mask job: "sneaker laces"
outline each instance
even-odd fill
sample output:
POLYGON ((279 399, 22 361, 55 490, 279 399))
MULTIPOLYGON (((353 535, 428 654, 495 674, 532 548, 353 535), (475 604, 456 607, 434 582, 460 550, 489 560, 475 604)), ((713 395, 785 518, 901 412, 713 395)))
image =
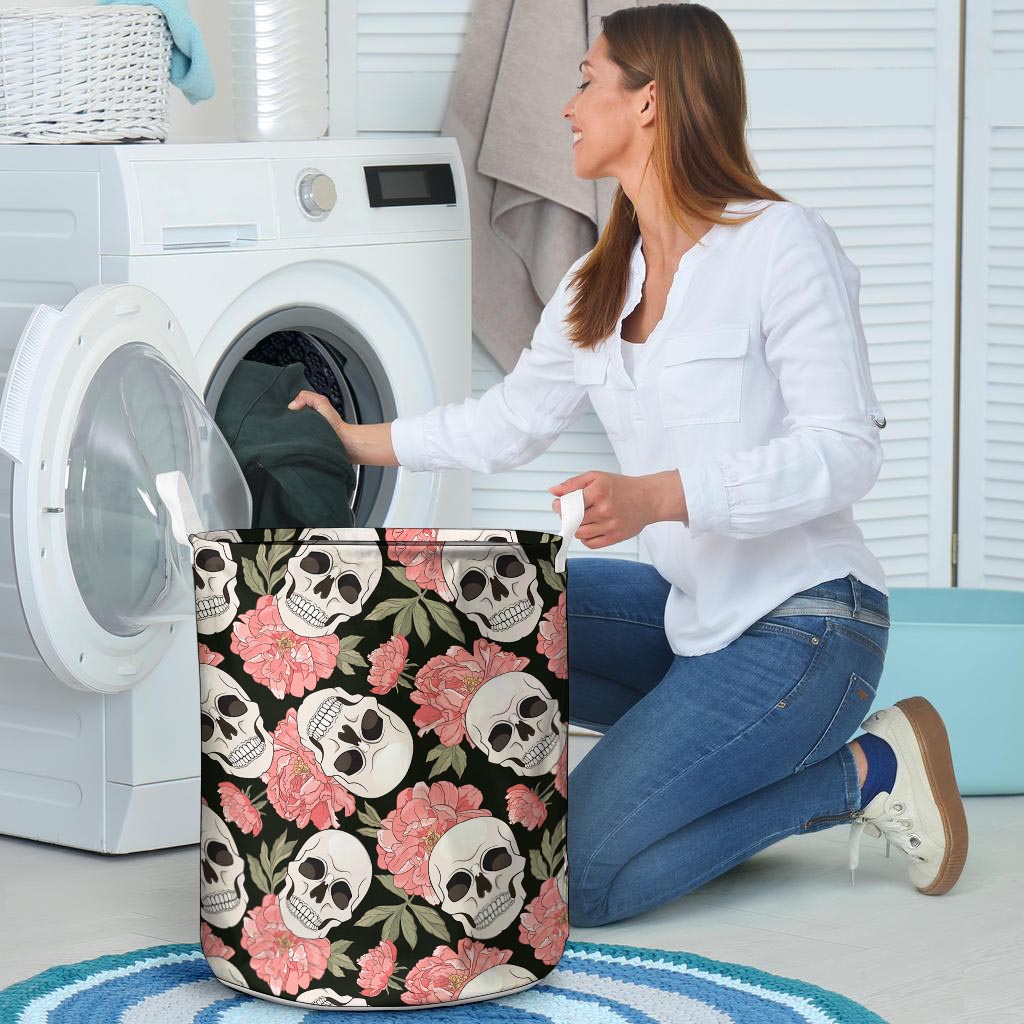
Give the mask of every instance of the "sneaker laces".
POLYGON ((851 874, 851 884, 854 884, 854 874, 859 862, 859 845, 862 834, 866 830, 876 838, 884 836, 887 843, 886 854, 888 858, 890 845, 895 845, 915 860, 923 862, 927 859, 915 852, 921 845, 921 837, 914 832, 913 820, 906 815, 906 807, 900 802, 886 802, 884 808, 874 815, 868 816, 861 811, 854 815, 848 843, 849 863, 851 874))

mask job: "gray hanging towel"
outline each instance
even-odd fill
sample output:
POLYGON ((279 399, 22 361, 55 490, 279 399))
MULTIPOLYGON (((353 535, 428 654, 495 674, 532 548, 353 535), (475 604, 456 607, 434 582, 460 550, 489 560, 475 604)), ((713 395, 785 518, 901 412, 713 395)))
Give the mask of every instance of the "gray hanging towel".
POLYGON ((214 418, 236 456, 253 496, 253 528, 306 528, 327 522, 343 527, 355 525, 351 507, 356 473, 331 425, 314 409, 289 410, 288 404, 300 390, 309 388, 302 363, 275 366, 243 359, 226 384, 214 418))
POLYGON ((582 180, 574 174, 569 123, 560 113, 579 81, 578 64, 601 31, 600 17, 626 6, 648 6, 655 0, 593 0, 553 4, 548 0, 487 0, 474 5, 440 134, 457 139, 466 173, 472 229, 472 319, 474 335, 507 373, 531 340, 543 308, 572 262, 594 246, 608 216, 618 183, 615 179, 582 180))

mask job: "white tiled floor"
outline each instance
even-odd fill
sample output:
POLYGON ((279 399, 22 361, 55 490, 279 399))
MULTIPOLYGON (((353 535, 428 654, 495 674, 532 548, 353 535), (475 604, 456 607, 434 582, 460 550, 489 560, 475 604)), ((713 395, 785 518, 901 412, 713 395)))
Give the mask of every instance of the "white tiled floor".
MULTIPOLYGON (((855 886, 851 887, 846 859, 847 826, 783 840, 693 893, 647 914, 598 929, 572 929, 573 939, 683 950, 714 959, 737 962, 832 989, 858 1000, 893 1024, 1023 1024, 1024 1012, 1024 890, 1020 876, 1024 838, 1024 797, 973 797, 966 800, 971 837, 969 860, 958 886, 941 898, 917 894, 907 877, 905 857, 895 848, 886 860, 884 842, 864 834, 855 886)), ((199 940, 197 847, 112 857, 2 836, 0 840, 0 988, 51 966, 146 946, 199 940)), ((596 739, 573 735, 570 740, 570 768, 583 756, 596 739)))

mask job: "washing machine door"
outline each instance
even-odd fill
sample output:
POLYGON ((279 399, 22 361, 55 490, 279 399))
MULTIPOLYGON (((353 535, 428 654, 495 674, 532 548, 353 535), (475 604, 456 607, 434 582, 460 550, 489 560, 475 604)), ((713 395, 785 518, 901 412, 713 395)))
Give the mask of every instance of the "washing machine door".
POLYGON ((170 511, 158 492, 157 477, 178 471, 185 477, 205 530, 249 527, 252 513, 251 496, 239 465, 199 395, 202 391, 191 350, 170 308, 154 293, 129 284, 85 289, 61 310, 37 306, 16 348, 0 404, 0 446, 14 461, 11 514, 18 590, 34 643, 51 670, 71 687, 102 693, 122 692, 142 681, 167 650, 175 629, 194 631, 195 600, 187 538, 175 537, 170 511))

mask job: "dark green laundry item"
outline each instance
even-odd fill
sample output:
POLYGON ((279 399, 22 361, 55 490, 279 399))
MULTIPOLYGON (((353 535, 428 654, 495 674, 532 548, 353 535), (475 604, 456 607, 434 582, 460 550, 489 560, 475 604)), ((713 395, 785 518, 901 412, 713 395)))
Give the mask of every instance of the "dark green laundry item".
POLYGON ((316 526, 349 527, 355 525, 351 505, 356 473, 337 435, 321 414, 314 409, 290 410, 287 406, 299 391, 309 388, 302 363, 275 366, 243 359, 228 381, 215 414, 215 420, 236 457, 253 496, 253 528, 304 528, 316 526))

